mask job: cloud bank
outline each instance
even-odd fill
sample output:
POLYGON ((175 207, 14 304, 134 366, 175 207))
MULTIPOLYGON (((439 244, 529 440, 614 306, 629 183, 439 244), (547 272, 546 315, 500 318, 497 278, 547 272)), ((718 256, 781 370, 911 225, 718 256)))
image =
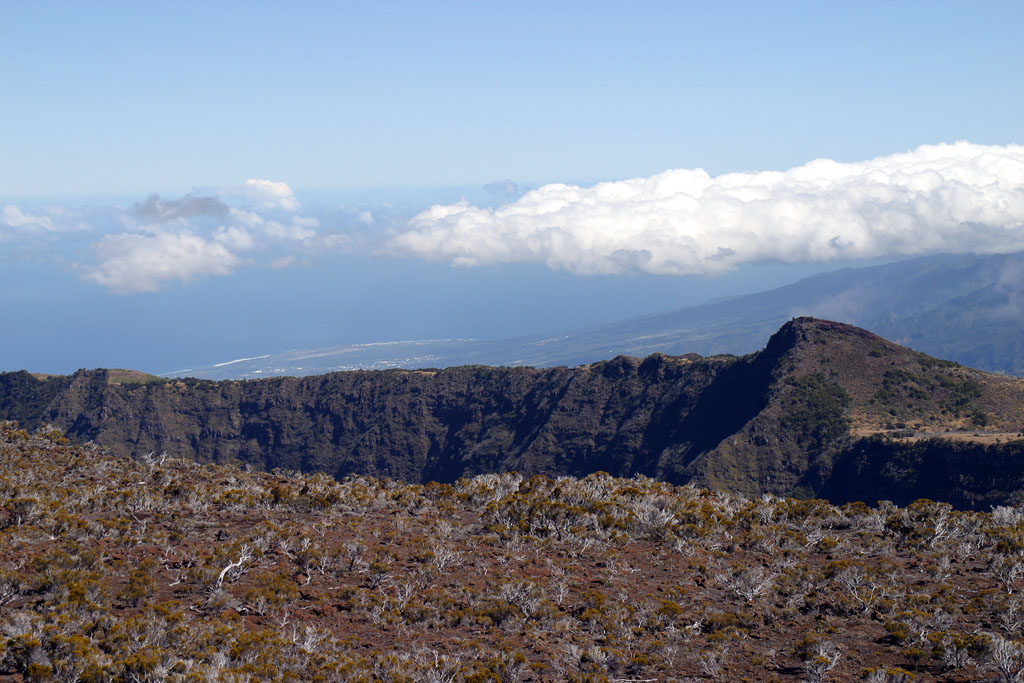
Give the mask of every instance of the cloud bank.
MULTIPOLYGON (((121 294, 157 291, 174 282, 188 282, 201 276, 228 275, 252 258, 246 255, 262 251, 269 252, 270 268, 297 261, 292 251, 310 245, 318 236, 319 220, 298 215, 299 204, 289 186, 282 182, 252 179, 243 186, 198 190, 178 199, 165 199, 156 194, 115 215, 120 232, 105 235, 91 246, 92 263, 79 265, 83 278, 121 294)), ((23 221, 22 216, 13 214, 16 221, 23 221)))
POLYGON ((248 179, 245 186, 225 189, 224 194, 235 195, 257 203, 263 208, 290 211, 298 210, 299 204, 292 190, 286 183, 260 179, 248 179))
POLYGON ((14 205, 9 204, 4 206, 0 212, 0 228, 4 228, 12 230, 17 229, 54 231, 54 225, 52 219, 46 216, 38 216, 27 214, 18 207, 14 205))
POLYGON ((146 220, 162 222, 206 216, 223 217, 227 215, 230 210, 228 206, 216 198, 211 196, 197 195, 190 193, 180 199, 174 200, 164 200, 155 192, 149 196, 145 202, 136 204, 134 211, 138 217, 146 220))
POLYGON ((638 272, 679 275, 719 273, 745 263, 771 261, 795 263, 913 255, 938 252, 987 253, 1024 250, 1024 146, 985 146, 959 142, 921 147, 909 152, 852 164, 820 159, 790 170, 725 174, 713 177, 702 170, 671 170, 651 177, 601 183, 589 188, 555 183, 529 192, 516 201, 492 209, 460 204, 435 206, 415 216, 387 245, 391 252, 471 266, 504 262, 537 261, 579 274, 638 272))
POLYGON ((120 293, 158 291, 166 282, 177 280, 186 282, 199 275, 224 275, 232 273, 241 260, 223 243, 185 232, 146 235, 142 234, 120 234, 104 236, 94 248, 102 261, 100 265, 87 271, 84 278, 120 293))

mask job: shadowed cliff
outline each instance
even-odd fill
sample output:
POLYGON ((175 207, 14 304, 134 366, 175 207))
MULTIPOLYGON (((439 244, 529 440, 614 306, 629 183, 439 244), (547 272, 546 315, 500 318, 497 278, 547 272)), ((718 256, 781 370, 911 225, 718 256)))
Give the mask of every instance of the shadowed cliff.
POLYGON ((38 377, 22 372, 0 374, 0 419, 15 419, 30 428, 49 422, 77 441, 93 440, 127 457, 160 451, 205 462, 241 462, 263 469, 281 468, 343 475, 369 474, 416 482, 449 481, 476 473, 515 470, 525 474, 582 475, 601 470, 620 476, 639 474, 744 493, 827 495, 834 500, 900 498, 913 478, 915 494, 973 507, 1016 498, 1020 470, 1017 437, 1024 394, 1021 381, 977 371, 928 357, 843 323, 800 318, 785 324, 760 352, 743 357, 651 356, 643 360, 625 357, 578 367, 541 369, 470 366, 438 370, 354 371, 307 377, 241 381, 167 380, 121 371, 80 371, 69 377, 38 377), (950 456, 968 447, 1000 465, 1002 489, 982 474, 962 476, 966 466, 984 472, 976 458, 950 456), (897 452, 931 470, 927 477, 883 469, 878 460, 897 452))

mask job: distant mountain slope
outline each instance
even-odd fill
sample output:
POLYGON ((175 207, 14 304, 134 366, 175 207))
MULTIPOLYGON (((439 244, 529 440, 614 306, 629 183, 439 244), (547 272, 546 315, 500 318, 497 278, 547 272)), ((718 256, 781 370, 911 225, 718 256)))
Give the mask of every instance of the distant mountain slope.
POLYGON ((379 343, 296 351, 190 369, 168 375, 219 379, 318 374, 337 370, 446 367, 468 364, 547 367, 561 365, 573 366, 619 355, 645 356, 657 352, 676 355, 689 352, 745 354, 756 350, 773 331, 792 317, 804 315, 845 320, 931 354, 985 370, 1024 374, 1024 254, 983 256, 932 256, 867 268, 845 269, 812 277, 774 290, 584 329, 498 341, 448 340, 379 343))
POLYGON ((1024 380, 984 373, 921 354, 850 325, 800 317, 783 325, 762 351, 742 357, 651 356, 644 360, 626 357, 576 367, 540 369, 469 366, 437 371, 362 371, 250 381, 154 380, 148 376, 112 378, 107 370, 81 371, 72 376, 36 379, 26 373, 0 374, 0 398, 0 419, 17 416, 30 427, 50 422, 76 441, 93 440, 125 455, 165 452, 204 461, 249 463, 258 467, 327 472, 335 476, 363 473, 421 482, 496 471, 582 475, 601 470, 617 475, 641 474, 749 494, 764 492, 829 496, 834 500, 932 498, 970 507, 1024 499, 1024 458, 1020 457, 1024 380))

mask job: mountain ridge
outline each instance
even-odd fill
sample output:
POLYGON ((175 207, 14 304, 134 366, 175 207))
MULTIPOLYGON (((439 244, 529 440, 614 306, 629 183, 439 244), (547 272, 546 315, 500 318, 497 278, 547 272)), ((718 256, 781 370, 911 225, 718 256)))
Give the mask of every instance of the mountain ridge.
POLYGON ((468 366, 438 370, 351 371, 317 376, 215 381, 190 379, 165 380, 93 370, 39 380, 24 372, 0 374, 0 419, 17 419, 30 428, 52 423, 74 441, 94 441, 125 457, 163 452, 204 462, 244 463, 259 468, 325 472, 339 478, 358 473, 416 482, 446 481, 485 472, 584 476, 598 470, 618 476, 648 475, 674 483, 692 483, 745 494, 827 495, 834 499, 903 499, 913 478, 921 495, 969 507, 1020 499, 1024 490, 1024 462, 1019 461, 1024 381, 974 370, 908 349, 853 325, 804 317, 786 322, 759 352, 740 357, 654 354, 644 359, 624 356, 571 368, 515 368, 468 366), (971 459, 1003 463, 995 483, 971 459), (887 472, 883 466, 896 457, 908 462, 905 473, 887 472), (920 470, 939 466, 949 476, 920 477, 920 470), (960 481, 951 469, 967 467, 969 480, 960 481), (856 472, 859 479, 851 484, 836 479, 856 472))

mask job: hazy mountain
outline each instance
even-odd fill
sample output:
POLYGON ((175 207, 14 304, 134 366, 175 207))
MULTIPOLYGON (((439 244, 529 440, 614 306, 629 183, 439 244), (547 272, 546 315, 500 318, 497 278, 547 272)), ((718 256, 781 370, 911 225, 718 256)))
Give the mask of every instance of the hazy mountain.
POLYGON ((791 317, 806 315, 847 321, 931 354, 985 370, 1015 374, 1024 373, 1024 254, 979 256, 932 256, 866 268, 850 268, 819 275, 769 291, 583 329, 496 341, 455 339, 451 340, 402 341, 310 349, 238 360, 171 373, 167 376, 219 379, 318 374, 339 370, 399 368, 438 368, 470 364, 547 367, 588 363, 618 355, 747 353, 756 350, 772 332, 791 317))
POLYGON ((971 507, 1021 499, 1024 492, 1024 461, 1019 456, 1024 380, 985 373, 926 356, 849 325, 802 317, 784 324, 762 351, 745 356, 652 355, 643 360, 626 356, 573 368, 520 368, 467 366, 434 371, 360 371, 245 381, 173 380, 102 370, 39 378, 23 372, 0 374, 0 419, 17 418, 30 427, 51 423, 76 441, 93 440, 125 456, 164 452, 205 462, 243 462, 268 470, 276 467, 335 475, 368 474, 419 482, 446 481, 485 472, 519 471, 524 474, 583 475, 602 470, 620 476, 639 474, 749 494, 764 492, 827 496, 836 501, 931 498, 971 507))

